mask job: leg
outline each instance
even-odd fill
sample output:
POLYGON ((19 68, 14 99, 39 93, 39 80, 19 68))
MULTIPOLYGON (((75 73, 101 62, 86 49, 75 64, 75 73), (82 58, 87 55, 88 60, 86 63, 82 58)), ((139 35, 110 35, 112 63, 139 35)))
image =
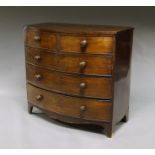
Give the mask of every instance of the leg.
POLYGON ((112 136, 112 124, 110 123, 105 124, 103 125, 104 129, 104 133, 105 133, 107 137, 111 138, 112 136))
POLYGON ((125 115, 122 119, 121 122, 127 122, 129 118, 129 108, 125 115))
POLYGON ((33 106, 32 104, 28 103, 28 111, 31 115, 32 114, 33 106))

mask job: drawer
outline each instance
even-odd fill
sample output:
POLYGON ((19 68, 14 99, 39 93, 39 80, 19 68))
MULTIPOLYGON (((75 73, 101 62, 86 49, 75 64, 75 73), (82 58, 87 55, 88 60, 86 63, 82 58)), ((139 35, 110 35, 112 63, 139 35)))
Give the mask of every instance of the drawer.
POLYGON ((113 38, 111 37, 85 37, 71 36, 67 36, 65 35, 60 37, 60 49, 61 51, 78 52, 86 53, 103 54, 111 54, 113 51, 113 38))
POLYGON ((112 119, 112 103, 110 102, 106 102, 102 100, 98 100, 92 99, 83 98, 67 96, 55 93, 50 92, 33 86, 28 84, 27 86, 28 96, 28 101, 32 104, 42 109, 60 114, 77 118, 82 118, 88 120, 107 121, 111 121, 112 119))
POLYGON ((70 74, 57 72, 58 71, 53 71, 45 69, 43 69, 40 67, 35 67, 37 66, 27 64, 27 80, 35 85, 46 89, 60 92, 73 95, 84 96, 100 98, 111 99, 112 97, 112 78, 106 78, 87 76, 83 76, 70 74))
POLYGON ((34 47, 45 48, 52 49, 56 49, 56 38, 55 34, 48 32, 40 31, 40 32, 36 30, 37 31, 28 30, 26 34, 25 43, 27 45, 34 47))
POLYGON ((112 58, 108 56, 91 55, 87 54, 76 54, 56 53, 50 52, 43 50, 31 48, 26 48, 26 61, 37 65, 45 67, 54 69, 59 71, 66 72, 83 74, 100 75, 111 75, 112 73, 112 58))

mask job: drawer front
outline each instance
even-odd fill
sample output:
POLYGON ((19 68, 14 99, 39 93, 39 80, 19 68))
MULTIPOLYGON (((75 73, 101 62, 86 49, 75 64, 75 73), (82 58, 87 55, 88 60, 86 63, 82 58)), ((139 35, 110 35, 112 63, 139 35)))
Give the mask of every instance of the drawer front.
POLYGON ((28 30, 26 34, 25 43, 27 45, 34 47, 45 48, 52 49, 56 49, 56 35, 53 34, 49 32, 46 32, 42 31, 38 32, 36 29, 36 31, 28 30))
POLYGON ((104 78, 99 77, 81 76, 62 73, 56 71, 52 71, 31 65, 28 65, 27 63, 27 80, 36 85, 43 88, 64 93, 75 95, 92 97, 110 99, 112 98, 112 78, 104 78))
POLYGON ((107 121, 111 121, 112 117, 112 106, 111 102, 106 102, 102 100, 89 99, 83 98, 73 97, 62 95, 56 93, 52 93, 45 90, 40 89, 28 84, 27 86, 28 96, 28 101, 34 105, 41 108, 42 109, 64 115, 73 117, 86 119, 89 120, 107 121))
POLYGON ((84 52, 88 53, 101 54, 109 54, 113 52, 113 38, 111 37, 83 37, 69 36, 65 36, 65 35, 60 37, 60 49, 61 51, 76 52, 80 52, 84 53, 84 52))
POLYGON ((77 73, 81 74, 104 75, 111 75, 112 73, 112 58, 110 57, 101 56, 97 56, 85 54, 67 54, 63 53, 61 54, 49 52, 45 52, 38 49, 30 48, 26 48, 26 60, 31 63, 41 66, 65 72, 77 73))

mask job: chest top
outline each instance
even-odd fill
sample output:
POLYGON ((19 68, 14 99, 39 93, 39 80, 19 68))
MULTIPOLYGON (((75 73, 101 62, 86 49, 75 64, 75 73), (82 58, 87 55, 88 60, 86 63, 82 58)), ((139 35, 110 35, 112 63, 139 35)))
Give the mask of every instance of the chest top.
POLYGON ((35 29, 47 31, 53 32, 57 33, 57 32, 61 33, 65 33, 82 34, 97 34, 110 35, 114 35, 118 33, 126 30, 133 29, 132 27, 118 26, 102 25, 92 25, 76 24, 59 23, 40 23, 42 24, 37 24, 29 25, 28 28, 31 29, 35 29))

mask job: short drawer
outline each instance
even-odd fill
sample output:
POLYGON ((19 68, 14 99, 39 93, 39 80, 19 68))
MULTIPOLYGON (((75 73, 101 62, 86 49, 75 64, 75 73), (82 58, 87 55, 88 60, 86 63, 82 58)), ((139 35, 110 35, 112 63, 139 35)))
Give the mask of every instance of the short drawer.
POLYGON ((60 37, 60 49, 61 51, 76 52, 98 54, 111 54, 113 51, 113 38, 111 37, 87 37, 71 36, 64 35, 60 37))
POLYGON ((66 72, 83 74, 98 75, 111 75, 112 73, 112 57, 107 56, 103 56, 84 54, 72 54, 48 52, 47 50, 43 50, 31 48, 26 48, 26 61, 31 63, 34 64, 45 67, 54 69, 60 71, 66 72))
POLYGON ((27 64, 27 80, 32 83, 39 87, 44 88, 50 90, 56 91, 68 94, 76 95, 80 96, 84 96, 107 99, 111 99, 112 97, 112 78, 93 77, 91 76, 83 76, 70 74, 57 72, 58 71, 53 71, 45 69, 43 69, 40 67, 35 67, 37 66, 27 64))
POLYGON ((107 121, 111 121, 112 115, 112 103, 110 102, 106 102, 102 100, 99 100, 82 98, 67 96, 55 93, 54 93, 41 89, 38 88, 28 84, 27 87, 28 101, 32 104, 42 109, 60 114, 77 118, 82 118, 88 120, 107 121))
POLYGON ((25 44, 29 46, 43 48, 52 49, 56 49, 56 35, 52 33, 44 31, 40 31, 40 32, 36 30, 32 31, 33 30, 27 30, 26 36, 25 39, 25 44))

